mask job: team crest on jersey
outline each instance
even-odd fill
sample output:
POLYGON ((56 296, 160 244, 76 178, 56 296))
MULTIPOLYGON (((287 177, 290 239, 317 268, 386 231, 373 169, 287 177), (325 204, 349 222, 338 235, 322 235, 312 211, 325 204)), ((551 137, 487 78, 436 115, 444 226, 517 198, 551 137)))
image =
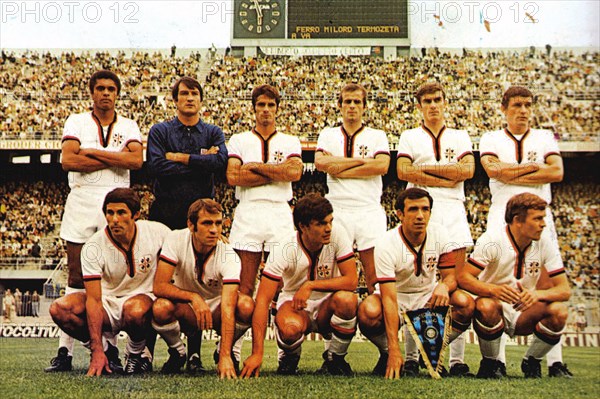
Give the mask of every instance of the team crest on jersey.
POLYGON ((535 151, 528 151, 527 156, 528 163, 529 162, 535 162, 537 159, 537 152, 535 151))
POLYGON ((150 270, 151 266, 151 257, 149 256, 143 256, 139 261, 138 271, 142 273, 146 273, 150 270))
POLYGON ((325 279, 323 278, 328 278, 331 276, 331 272, 329 266, 325 264, 320 264, 317 268, 317 273, 319 277, 320 278, 325 279))
POLYGON ((425 269, 427 272, 431 272, 434 270, 437 263, 437 256, 429 256, 425 264, 425 269))
POLYGON ((452 148, 447 148, 445 151, 445 157, 447 161, 451 161, 455 159, 456 155, 455 150, 452 148))
POLYGON ((113 141, 113 146, 117 147, 121 147, 125 140, 123 135, 119 133, 115 134, 114 134, 112 139, 113 141))
POLYGON ((284 161, 284 155, 282 151, 274 151, 273 156, 273 161, 278 164, 284 161))
POLYGON ((367 157, 369 150, 368 146, 366 145, 361 145, 359 146, 359 150, 358 152, 360 157, 364 158, 367 157))
POLYGON ((527 265, 526 273, 531 276, 535 276, 539 274, 541 269, 539 262, 533 261, 534 262, 530 262, 528 266, 527 265))

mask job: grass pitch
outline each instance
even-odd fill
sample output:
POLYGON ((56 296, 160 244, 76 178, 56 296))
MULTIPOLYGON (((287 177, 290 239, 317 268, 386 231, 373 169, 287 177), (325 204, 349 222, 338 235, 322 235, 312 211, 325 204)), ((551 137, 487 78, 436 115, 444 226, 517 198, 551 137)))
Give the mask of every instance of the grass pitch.
MULTIPOLYGON (((204 377, 176 376, 163 376, 158 371, 167 358, 166 345, 158 339, 153 373, 134 377, 114 376, 91 378, 85 376, 89 359, 85 349, 76 344, 73 372, 50 374, 42 371, 56 353, 57 339, 34 339, 0 338, 0 395, 2 399, 15 398, 178 398, 320 398, 421 398, 501 399, 516 398, 598 398, 600 394, 600 350, 596 348, 564 348, 564 358, 575 375, 574 379, 547 378, 547 369, 543 361, 543 378, 539 380, 524 380, 519 364, 526 347, 507 346, 508 378, 498 381, 449 378, 433 382, 423 369, 420 377, 390 381, 369 375, 378 357, 376 348, 370 343, 353 342, 347 358, 357 375, 353 378, 317 376, 313 372, 321 366, 322 341, 306 341, 303 345, 303 355, 299 366, 302 375, 295 377, 282 377, 274 374, 277 366, 275 342, 266 341, 266 354, 260 378, 241 381, 221 381, 217 379, 212 358, 214 341, 203 341, 203 363, 211 372, 204 377)), ((477 371, 480 357, 478 347, 467 344, 466 359, 473 372, 477 371)), ((244 342, 243 357, 247 356, 251 349, 251 342, 244 342)), ((124 343, 121 339, 120 348, 123 354, 124 343)))

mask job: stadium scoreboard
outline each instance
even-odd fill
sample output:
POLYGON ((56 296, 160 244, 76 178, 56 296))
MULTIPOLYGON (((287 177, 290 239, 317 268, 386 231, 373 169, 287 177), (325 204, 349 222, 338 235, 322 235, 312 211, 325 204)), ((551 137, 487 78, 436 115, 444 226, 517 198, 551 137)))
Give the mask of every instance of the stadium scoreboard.
POLYGON ((404 45, 408 43, 409 35, 408 10, 408 0, 239 0, 235 0, 232 45, 273 45, 290 46, 305 45, 309 46, 367 44, 371 43, 404 45))

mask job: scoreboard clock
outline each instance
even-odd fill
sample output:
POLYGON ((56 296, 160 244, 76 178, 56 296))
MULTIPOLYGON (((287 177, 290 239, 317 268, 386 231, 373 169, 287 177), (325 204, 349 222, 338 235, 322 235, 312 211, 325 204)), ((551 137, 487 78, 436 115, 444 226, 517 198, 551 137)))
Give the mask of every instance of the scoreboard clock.
POLYGON ((286 0, 235 0, 234 7, 234 12, 235 16, 234 23, 234 37, 239 38, 285 38, 286 0))

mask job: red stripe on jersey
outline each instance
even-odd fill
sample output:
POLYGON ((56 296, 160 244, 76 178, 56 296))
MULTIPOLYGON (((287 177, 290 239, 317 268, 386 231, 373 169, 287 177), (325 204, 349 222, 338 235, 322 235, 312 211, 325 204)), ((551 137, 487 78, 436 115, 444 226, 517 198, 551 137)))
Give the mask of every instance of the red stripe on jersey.
POLYGON ((384 278, 379 278, 378 277, 377 282, 381 284, 390 283, 395 283, 396 281, 396 279, 391 277, 388 277, 384 278))
POLYGON ((236 280, 223 280, 222 283, 224 285, 232 284, 236 284, 238 285, 240 284, 240 280, 238 279, 236 280))
POLYGON ((397 159, 402 157, 407 158, 412 162, 413 160, 412 156, 410 154, 402 153, 398 153, 397 155, 397 159))
POLYGON ((262 273, 262 277, 265 277, 269 279, 277 282, 281 281, 281 277, 279 276, 274 275, 264 271, 262 273))
POLYGON ((330 326, 335 330, 343 334, 351 334, 355 333, 356 329, 357 328, 347 328, 341 327, 330 322, 330 326))
POLYGON ((550 152, 544 155, 544 160, 546 160, 549 156, 556 155, 560 157, 561 155, 560 153, 556 152, 550 152))
POLYGON ((459 161, 464 157, 468 155, 473 155, 473 152, 471 151, 466 151, 464 152, 457 157, 457 161, 459 161))
POLYGON ((61 143, 65 142, 63 141, 74 140, 80 143, 80 139, 74 136, 64 136, 61 141, 61 143))
POLYGON ((139 140, 133 139, 128 140, 125 144, 125 148, 126 147, 131 143, 138 143, 143 145, 143 143, 139 140))
POLYGON ((457 252, 456 250, 448 253, 441 254, 438 261, 438 268, 451 268, 455 267, 456 263, 456 258, 457 252))
POLYGON ((483 264, 478 262, 474 259, 470 257, 471 258, 468 258, 467 262, 477 268, 483 271, 485 268, 487 266, 483 264))
POLYGON ((554 271, 550 273, 549 274, 550 277, 554 277, 558 275, 566 273, 566 272, 564 268, 560 268, 560 269, 554 271))
POLYGON ((83 276, 83 280, 86 281, 90 281, 101 280, 101 275, 90 275, 88 276, 83 276))
POLYGON ((350 252, 350 253, 340 257, 335 260, 339 263, 343 262, 355 256, 353 252, 350 252))
POLYGON ((159 259, 165 262, 170 265, 175 267, 177 264, 177 262, 176 261, 169 258, 161 254, 159 259))
POLYGON ((230 158, 234 158, 240 160, 242 163, 243 165, 243 161, 242 157, 236 154, 229 154, 228 157, 230 158))
POLYGON ((380 154, 388 155, 388 156, 390 155, 389 151, 378 151, 374 153, 373 157, 375 157, 380 154))

